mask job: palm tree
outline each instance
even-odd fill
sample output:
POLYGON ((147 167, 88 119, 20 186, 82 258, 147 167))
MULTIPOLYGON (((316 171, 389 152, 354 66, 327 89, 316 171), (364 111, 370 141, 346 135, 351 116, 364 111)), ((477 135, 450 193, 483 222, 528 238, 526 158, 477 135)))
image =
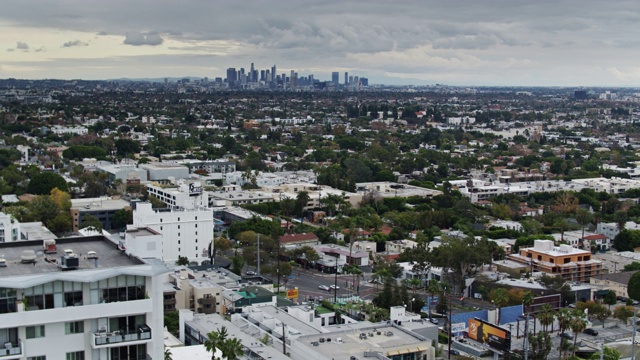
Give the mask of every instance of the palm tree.
POLYGON ((525 309, 529 307, 533 304, 534 300, 534 294, 530 291, 526 291, 522 299, 523 307, 523 311, 525 311, 525 309))
POLYGON ((226 340, 225 340, 223 344, 221 349, 223 357, 229 360, 237 360, 244 355, 245 351, 244 352, 244 347, 239 339, 235 338, 231 338, 226 340))
POLYGON ((616 224, 616 226, 619 232, 620 232, 625 229, 626 223, 628 219, 628 215, 626 211, 618 211, 614 213, 614 220, 616 224))
POLYGON ((537 317, 540 322, 540 324, 544 327, 544 331, 548 331, 548 327, 553 324, 555 317, 555 312, 553 308, 549 303, 541 305, 541 310, 537 317))
POLYGON ((587 326, 587 323, 584 312, 578 310, 574 310, 571 315, 571 320, 570 318, 569 326, 574 333, 573 352, 572 354, 575 358, 575 353, 578 333, 580 333, 585 330, 587 326))
POLYGON ((571 317, 571 313, 569 309, 565 308, 563 308, 555 314, 558 321, 559 329, 560 334, 564 334, 569 327, 571 317))
MULTIPOLYGON (((432 300, 435 295, 436 294, 440 294, 442 291, 442 287, 440 282, 435 279, 431 279, 428 284, 427 287, 427 292, 430 296, 430 300, 431 298, 432 300)), ((429 318, 431 318, 431 312, 432 306, 433 305, 429 304, 429 318)))
POLYGON ((509 300, 509 295, 507 290, 503 288, 497 288, 490 293, 490 298, 492 302, 498 309, 498 324, 500 324, 500 319, 501 315, 500 313, 500 309, 508 304, 510 299, 509 300))
POLYGON ((173 360, 171 350, 168 348, 166 348, 164 352, 164 360, 173 360))
POLYGON ((584 245, 584 236, 585 226, 591 222, 593 217, 589 211, 585 209, 579 209, 577 213, 576 214, 576 221, 581 225, 582 229, 582 234, 581 239, 584 245))
POLYGON ((215 355, 216 350, 222 351, 223 345, 227 339, 228 334, 225 326, 223 326, 217 331, 212 331, 207 334, 207 338, 204 343, 205 348, 207 351, 212 353, 211 360, 216 360, 215 355))

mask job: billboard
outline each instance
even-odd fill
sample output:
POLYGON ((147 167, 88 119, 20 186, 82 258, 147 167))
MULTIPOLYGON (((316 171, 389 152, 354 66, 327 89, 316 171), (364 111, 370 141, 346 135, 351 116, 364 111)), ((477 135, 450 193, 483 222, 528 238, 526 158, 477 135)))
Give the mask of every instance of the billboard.
POLYGON ((476 318, 476 319, 468 319, 468 337, 471 339, 484 344, 496 350, 503 351, 510 351, 511 347, 511 335, 510 331, 504 329, 484 321, 476 318))
POLYGON ((287 298, 290 299, 294 298, 298 298, 298 289, 290 289, 288 290, 287 291, 287 298))

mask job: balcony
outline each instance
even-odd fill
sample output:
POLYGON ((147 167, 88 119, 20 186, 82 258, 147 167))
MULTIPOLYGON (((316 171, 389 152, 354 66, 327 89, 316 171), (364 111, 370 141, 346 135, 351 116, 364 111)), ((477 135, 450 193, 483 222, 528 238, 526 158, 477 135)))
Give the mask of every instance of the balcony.
POLYGON ((152 336, 150 327, 145 324, 140 326, 135 330, 118 330, 110 332, 101 332, 93 333, 93 348, 95 349, 113 347, 125 345, 133 345, 145 343, 151 341, 152 336))
POLYGON ((22 358, 23 352, 22 346, 22 342, 18 340, 17 344, 9 342, 4 343, 4 346, 0 346, 0 359, 4 360, 7 359, 18 359, 22 358))

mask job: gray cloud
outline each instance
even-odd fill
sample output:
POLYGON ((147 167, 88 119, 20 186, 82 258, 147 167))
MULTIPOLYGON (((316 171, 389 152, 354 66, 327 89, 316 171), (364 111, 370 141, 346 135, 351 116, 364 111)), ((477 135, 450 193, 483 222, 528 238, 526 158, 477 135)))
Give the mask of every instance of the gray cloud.
POLYGON ((161 45, 164 41, 162 37, 156 33, 150 33, 134 32, 130 33, 128 32, 125 38, 123 43, 128 45, 139 46, 147 45, 154 46, 161 45))
POLYGON ((64 43, 62 46, 63 47, 82 47, 90 45, 86 42, 83 42, 79 40, 72 40, 74 41, 69 41, 64 43))
MULTIPOLYGON (((556 83, 615 84, 639 67, 633 60, 640 56, 637 40, 640 36, 640 13, 636 0, 617 0, 615 6, 600 0, 540 0, 535 2, 502 0, 459 0, 452 2, 437 0, 330 0, 306 2, 287 0, 272 2, 262 0, 226 1, 223 6, 209 0, 114 0, 108 1, 86 0, 85 6, 78 6, 78 0, 57 0, 54 7, 49 0, 3 0, 0 23, 10 23, 17 35, 22 28, 49 30, 54 29, 83 32, 92 36, 101 35, 122 36, 126 45, 139 46, 146 45, 183 55, 169 58, 186 73, 207 76, 225 76, 221 73, 212 74, 210 66, 219 68, 248 66, 252 60, 261 68, 275 64, 283 70, 293 69, 312 72, 319 78, 327 78, 331 71, 357 71, 375 81, 383 80, 425 79, 466 84, 486 81, 497 84, 525 82, 531 84, 556 83), (208 67, 185 57, 196 52, 214 55, 208 67), (618 69, 618 71, 602 71, 593 69, 618 69)), ((113 58, 112 48, 100 48, 99 38, 90 43, 97 57, 113 58)), ((164 64, 154 60, 147 70, 162 76, 167 70, 164 64)), ((121 73, 134 73, 136 63, 119 61, 121 73)), ((94 69, 97 78, 106 73, 105 66, 94 69)), ((50 65, 40 64, 44 72, 50 65)), ((78 39, 89 39, 76 34, 78 39)))
POLYGON ((18 41, 16 45, 16 49, 21 50, 28 51, 29 49, 29 45, 27 43, 20 41, 18 41))

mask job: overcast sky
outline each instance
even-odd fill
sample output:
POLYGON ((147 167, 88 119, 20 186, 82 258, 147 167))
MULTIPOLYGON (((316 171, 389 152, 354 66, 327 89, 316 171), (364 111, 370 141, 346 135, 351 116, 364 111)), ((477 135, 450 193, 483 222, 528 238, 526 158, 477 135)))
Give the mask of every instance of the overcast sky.
POLYGON ((640 86, 640 5, 639 1, 547 0, 373 0, 361 1, 339 0, 312 1, 300 0, 54 0, 2 0, 0 11, 0 78, 70 78, 97 79, 190 76, 224 77, 228 67, 249 69, 251 61, 261 70, 276 64, 280 73, 296 70, 300 76, 312 73, 319 79, 328 80, 332 71, 344 72, 369 78, 371 83, 402 84, 580 86, 640 86))

